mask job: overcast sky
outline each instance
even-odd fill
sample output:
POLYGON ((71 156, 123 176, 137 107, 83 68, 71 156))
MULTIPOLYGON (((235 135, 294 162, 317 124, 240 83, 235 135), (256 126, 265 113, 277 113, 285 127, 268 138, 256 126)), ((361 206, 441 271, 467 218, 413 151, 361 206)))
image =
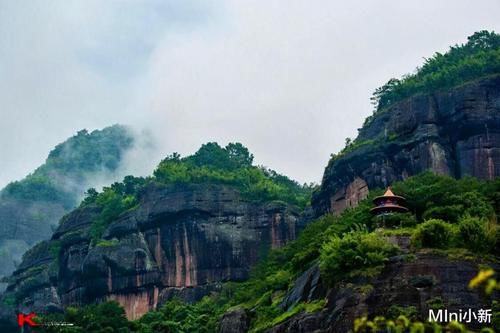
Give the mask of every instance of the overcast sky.
POLYGON ((449 45, 465 42, 468 35, 483 29, 500 31, 500 0, 342 1, 255 1, 123 0, 41 1, 0 0, 0 186, 24 176, 43 162, 51 148, 83 128, 94 129, 117 123, 131 125, 138 130, 149 129, 158 142, 152 157, 132 159, 131 171, 148 174, 162 157, 175 151, 185 155, 194 152, 202 143, 240 141, 254 153, 256 161, 302 182, 319 182, 330 154, 342 149, 346 137, 354 137, 363 121, 372 111, 369 99, 373 90, 391 78, 410 72, 436 51, 445 52, 449 45))

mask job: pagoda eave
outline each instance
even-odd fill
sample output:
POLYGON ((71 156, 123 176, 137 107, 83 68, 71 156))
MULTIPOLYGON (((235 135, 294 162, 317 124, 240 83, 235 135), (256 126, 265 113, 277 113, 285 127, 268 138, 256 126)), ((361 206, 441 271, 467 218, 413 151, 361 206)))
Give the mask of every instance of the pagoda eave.
POLYGON ((387 205, 385 206, 379 207, 375 207, 370 210, 372 214, 378 215, 383 214, 388 214, 397 212, 398 213, 405 213, 409 211, 407 208, 400 206, 391 205, 387 205))

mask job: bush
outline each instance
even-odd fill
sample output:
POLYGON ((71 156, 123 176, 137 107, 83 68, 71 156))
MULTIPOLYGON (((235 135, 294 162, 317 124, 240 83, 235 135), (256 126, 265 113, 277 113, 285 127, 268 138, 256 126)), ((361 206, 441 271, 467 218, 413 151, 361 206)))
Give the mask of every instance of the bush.
POLYGON ((426 301, 426 304, 429 309, 436 310, 443 309, 447 306, 441 297, 437 296, 439 297, 434 297, 426 301))
POLYGON ((95 305, 90 305, 78 308, 74 307, 67 307, 64 314, 50 314, 39 317, 40 323, 63 322, 69 322, 75 326, 69 327, 61 327, 48 325, 40 326, 36 332, 53 333, 72 333, 79 332, 94 333, 115 332, 119 333, 124 332, 130 332, 129 327, 129 323, 126 317, 124 309, 115 301, 111 301, 95 305))
POLYGON ((370 234, 362 232, 351 232, 346 234, 342 237, 336 236, 331 237, 322 247, 320 261, 320 268, 327 281, 333 284, 340 280, 353 271, 381 266, 385 263, 389 256, 397 253, 398 247, 387 242, 382 238, 375 234, 370 234))
POLYGON ((103 192, 99 194, 95 200, 95 204, 99 206, 101 210, 97 217, 95 217, 89 231, 93 244, 96 244, 101 237, 106 228, 124 212, 136 206, 138 201, 134 195, 120 192, 112 185, 111 187, 105 187, 103 192))
POLYGON ((457 221, 464 212, 464 205, 456 204, 454 205, 438 206, 427 209, 424 213, 422 217, 426 220, 437 219, 449 221, 457 221))
POLYGON ((458 232, 460 243, 463 246, 473 251, 482 252, 491 252, 494 250, 497 240, 497 226, 492 223, 490 224, 487 220, 476 217, 467 216, 460 219, 458 226, 458 232))
POLYGON ((450 247, 453 241, 454 237, 454 230, 453 226, 449 224, 442 220, 437 219, 433 219, 425 222, 419 225, 416 230, 412 238, 412 242, 416 247, 445 248, 450 247))
POLYGON ((392 319, 396 319, 400 316, 402 315, 411 320, 415 320, 417 317, 418 312, 415 306, 403 306, 395 304, 391 305, 387 311, 387 318, 392 319))

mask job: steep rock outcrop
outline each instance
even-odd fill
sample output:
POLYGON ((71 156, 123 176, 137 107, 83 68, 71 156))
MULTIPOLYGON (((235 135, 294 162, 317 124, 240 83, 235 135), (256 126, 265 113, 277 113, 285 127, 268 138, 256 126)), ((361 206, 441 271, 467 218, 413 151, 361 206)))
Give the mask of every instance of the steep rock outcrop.
POLYGON ((90 244, 89 229, 93 220, 99 212, 99 208, 89 206, 76 210, 64 218, 50 241, 41 244, 36 251, 31 251, 33 258, 28 255, 20 267, 11 278, 7 294, 16 294, 20 300, 20 309, 42 312, 59 308, 72 304, 84 304, 102 300, 116 300, 124 307, 129 318, 136 318, 176 295, 191 303, 212 291, 219 290, 223 281, 236 281, 246 279, 253 264, 271 248, 279 247, 295 238, 296 231, 301 223, 299 213, 296 209, 281 202, 271 202, 259 203, 246 201, 234 187, 219 185, 190 185, 165 187, 151 186, 145 190, 136 209, 127 212, 109 226, 104 234, 105 240, 94 246, 90 244))
POLYGON ((226 312, 221 320, 219 327, 219 333, 247 333, 250 327, 251 316, 248 310, 240 308, 226 312))
POLYGON ((396 181, 426 170, 431 170, 439 174, 461 177, 468 175, 484 179, 490 179, 500 176, 500 77, 496 76, 458 87, 452 90, 414 96, 377 113, 359 132, 354 149, 332 160, 325 169, 320 190, 313 197, 312 205, 317 216, 328 212, 339 213, 346 208, 355 206, 358 202, 366 197, 370 188, 385 187, 396 181))
MULTIPOLYGON (((478 267, 477 263, 466 260, 451 260, 445 256, 427 251, 416 253, 415 260, 408 261, 402 256, 393 257, 378 277, 370 279, 358 279, 349 284, 342 284, 332 288, 317 288, 321 293, 311 295, 310 290, 301 288, 304 280, 311 276, 311 270, 307 271, 297 279, 295 285, 292 290, 304 292, 296 297, 306 302, 324 298, 328 302, 323 310, 313 313, 302 312, 275 326, 267 331, 274 333, 340 332, 348 332, 352 330, 355 319, 367 315, 371 317, 378 315, 387 315, 389 308, 394 305, 405 307, 414 307, 422 321, 427 319, 429 309, 433 301, 439 300, 450 311, 457 311, 467 309, 477 310, 490 307, 488 301, 479 292, 468 289, 469 280, 477 273, 478 267)), ((472 322, 471 328, 477 328, 478 322, 472 322)))

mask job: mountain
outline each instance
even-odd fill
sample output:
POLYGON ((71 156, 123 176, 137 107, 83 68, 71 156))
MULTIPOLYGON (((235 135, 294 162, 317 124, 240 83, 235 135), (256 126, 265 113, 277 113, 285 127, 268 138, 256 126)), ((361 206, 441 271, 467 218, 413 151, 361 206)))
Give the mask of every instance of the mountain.
POLYGON ((478 330, 487 326, 500 331, 499 283, 495 271, 500 273, 500 177, 500 35, 483 31, 470 36, 466 44, 453 46, 446 54, 435 54, 417 71, 400 79, 392 79, 374 92, 375 112, 366 121, 355 140, 347 139, 345 149, 330 159, 319 188, 304 187, 276 172, 252 165, 253 157, 242 144, 219 145, 210 142, 190 156, 171 155, 161 162, 151 178, 129 177, 99 192, 90 190, 80 206, 62 219, 52 238, 27 251, 19 268, 8 278, 9 286, 0 301, 0 324, 9 325, 15 312, 39 311, 42 322, 64 321, 75 325, 71 328, 39 327, 42 332, 205 332, 233 333, 254 332, 426 332, 478 330), (491 323, 473 322, 438 324, 428 322, 429 311, 445 310, 455 312, 491 310, 491 323), (372 214, 373 199, 383 194, 387 186, 406 199, 407 212, 377 217, 372 214))
POLYGON ((483 179, 494 179, 500 175, 500 75, 468 83, 453 89, 417 95, 391 105, 388 109, 378 112, 359 132, 359 136, 342 152, 331 159, 325 170, 320 189, 313 197, 312 204, 317 216, 328 212, 339 213, 345 209, 355 206, 368 195, 370 189, 387 187, 394 182, 419 173, 425 170, 431 170, 438 174, 460 178, 466 176, 471 176, 483 179))
POLYGON ((467 44, 454 46, 445 54, 437 53, 412 75, 405 76, 402 80, 392 79, 384 86, 376 90, 373 98, 377 105, 377 109, 372 116, 368 117, 355 140, 348 139, 346 148, 338 154, 333 154, 324 173, 320 190, 313 197, 312 204, 318 217, 327 212, 340 213, 345 209, 355 206, 366 197, 370 189, 390 186, 394 182, 426 170, 458 178, 469 176, 485 179, 493 179, 500 175, 500 35, 482 30, 469 37, 467 44))
POLYGON ((40 240, 49 239, 60 218, 65 214, 74 209, 82 198, 85 190, 101 182, 116 178, 114 174, 120 166, 123 156, 133 146, 133 137, 129 130, 122 126, 116 125, 100 130, 96 130, 90 133, 85 130, 80 131, 74 136, 55 147, 48 156, 44 164, 22 180, 9 183, 0 193, 0 276, 11 273, 15 268, 15 263, 19 264, 23 253, 40 240))
POLYGON ((273 248, 278 248, 295 238, 303 223, 301 213, 310 198, 311 189, 270 170, 252 165, 253 157, 242 144, 230 144, 224 148, 215 143, 208 143, 200 148, 194 155, 182 158, 176 153, 160 163, 153 176, 145 178, 125 177, 124 181, 104 188, 103 192, 89 191, 79 208, 64 217, 49 241, 41 242, 24 255, 22 263, 10 279, 5 298, 22 311, 52 312, 62 310, 65 306, 91 304, 98 300, 116 300, 123 306, 129 319, 134 319, 175 297, 188 302, 195 302, 211 292, 220 290, 223 282, 244 280, 249 277, 250 269, 273 248))

